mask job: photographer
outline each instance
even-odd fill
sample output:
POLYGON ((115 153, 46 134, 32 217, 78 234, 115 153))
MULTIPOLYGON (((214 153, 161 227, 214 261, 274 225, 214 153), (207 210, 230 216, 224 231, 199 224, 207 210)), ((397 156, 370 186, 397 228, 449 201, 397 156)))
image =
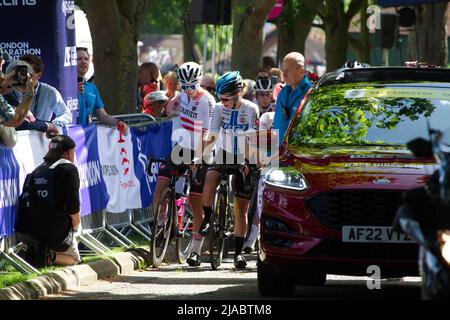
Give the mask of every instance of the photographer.
MULTIPOLYGON (((42 76, 44 68, 43 62, 39 57, 32 55, 26 55, 17 60, 12 62, 7 69, 7 73, 15 72, 21 80, 25 69, 23 67, 28 66, 28 71, 32 76, 35 83, 35 95, 31 109, 31 113, 24 122, 17 130, 35 130, 47 133, 47 138, 59 133, 57 127, 62 127, 71 124, 72 120, 72 115, 70 110, 66 105, 61 95, 57 89, 49 85, 38 81, 42 76)), ((24 91, 24 84, 19 80, 13 87, 13 91, 5 97, 12 106, 17 105, 22 99, 22 95, 24 91)))
POLYGON ((15 109, 3 98, 3 94, 9 90, 8 88, 11 83, 16 83, 13 79, 15 74, 8 74, 6 77, 0 76, 0 143, 8 147, 13 147, 15 144, 15 130, 10 128, 14 128, 20 125, 24 120, 29 112, 33 100, 34 92, 34 83, 30 75, 27 75, 25 81, 25 90, 22 102, 15 109))

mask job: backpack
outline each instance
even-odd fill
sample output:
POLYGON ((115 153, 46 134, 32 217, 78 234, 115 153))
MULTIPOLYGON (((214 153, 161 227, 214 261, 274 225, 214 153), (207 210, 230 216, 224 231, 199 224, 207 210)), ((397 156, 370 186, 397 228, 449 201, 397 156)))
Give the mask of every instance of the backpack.
POLYGON ((33 209, 32 202, 32 195, 34 189, 32 185, 33 177, 33 173, 31 173, 26 176, 22 191, 18 199, 18 203, 16 215, 15 226, 15 231, 18 232, 31 235, 34 234, 33 226, 35 226, 37 215, 36 210, 33 209))

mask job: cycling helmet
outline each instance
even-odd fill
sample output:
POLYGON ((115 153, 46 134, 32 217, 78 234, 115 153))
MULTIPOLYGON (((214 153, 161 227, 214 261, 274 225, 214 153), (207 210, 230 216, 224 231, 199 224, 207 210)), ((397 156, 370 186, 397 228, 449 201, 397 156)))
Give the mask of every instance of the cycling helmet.
POLYGON ((241 76, 240 75, 239 71, 232 71, 226 73, 220 77, 216 84, 215 89, 216 93, 219 95, 224 94, 228 94, 232 95, 236 93, 242 89, 243 85, 243 81, 241 76))
POLYGON ((185 83, 198 84, 203 74, 201 66, 194 62, 188 62, 181 65, 178 70, 177 73, 180 82, 185 83))
POLYGON ((269 79, 266 79, 262 78, 264 79, 260 79, 255 83, 254 88, 254 89, 256 92, 265 91, 273 91, 274 87, 274 86, 273 82, 269 79))

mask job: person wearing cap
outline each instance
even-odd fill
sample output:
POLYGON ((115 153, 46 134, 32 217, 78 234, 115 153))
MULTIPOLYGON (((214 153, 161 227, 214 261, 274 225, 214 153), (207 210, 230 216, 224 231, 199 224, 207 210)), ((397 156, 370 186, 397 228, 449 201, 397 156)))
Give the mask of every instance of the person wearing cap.
POLYGON ((300 52, 291 52, 284 57, 282 65, 283 76, 286 84, 278 95, 274 120, 274 129, 278 131, 278 135, 279 145, 281 145, 286 131, 302 100, 312 85, 307 76, 306 77, 305 58, 300 52))
POLYGON ((165 108, 166 102, 170 99, 166 96, 164 91, 155 91, 146 95, 144 99, 144 108, 143 113, 150 115, 156 118, 162 118, 166 117, 165 110, 165 108))
POLYGON ((51 139, 48 152, 44 157, 44 162, 33 171, 27 178, 24 186, 30 193, 30 206, 35 214, 32 229, 26 241, 23 234, 20 235, 19 240, 29 245, 40 245, 36 248, 37 254, 36 266, 41 267, 52 265, 74 265, 81 262, 78 246, 74 233, 78 230, 80 223, 80 200, 79 195, 80 181, 78 171, 74 164, 75 156, 75 143, 68 135, 58 135, 51 139))

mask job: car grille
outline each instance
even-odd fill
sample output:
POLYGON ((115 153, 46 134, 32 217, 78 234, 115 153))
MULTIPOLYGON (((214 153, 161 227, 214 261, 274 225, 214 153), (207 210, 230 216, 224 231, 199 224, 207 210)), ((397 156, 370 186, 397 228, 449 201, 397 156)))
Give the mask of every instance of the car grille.
POLYGON ((316 218, 323 224, 331 228, 340 230, 344 225, 367 226, 391 226, 397 209, 401 203, 401 192, 397 191, 332 191, 316 195, 306 200, 306 204, 312 215, 316 218))

